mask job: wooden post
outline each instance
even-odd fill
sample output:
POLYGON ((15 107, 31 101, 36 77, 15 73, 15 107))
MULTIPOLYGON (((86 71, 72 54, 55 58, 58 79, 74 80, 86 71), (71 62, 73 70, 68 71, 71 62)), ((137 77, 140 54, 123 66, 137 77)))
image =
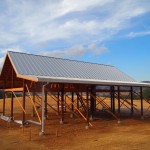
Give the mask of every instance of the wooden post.
POLYGON ((11 93, 11 113, 10 117, 11 115, 11 120, 13 120, 13 106, 14 102, 13 104, 14 100, 14 96, 12 91, 11 93))
POLYGON ((86 98, 87 106, 87 112, 86 116, 87 122, 86 129, 89 129, 89 101, 88 97, 89 99, 89 94, 87 90, 86 94, 86 98))
MULTIPOLYGON (((25 96, 26 98, 25 93, 26 93, 25 82, 27 81, 23 80, 23 94, 22 92, 23 98, 22 104, 23 106, 24 111, 25 109, 25 96)), ((23 115, 22 113, 22 126, 24 126, 25 122, 25 113, 26 112, 22 111, 23 115)))
POLYGON ((64 112, 66 112, 66 96, 64 99, 64 112))
POLYGON ((47 91, 45 91, 45 119, 49 118, 48 117, 47 102, 47 91))
POLYGON ((95 88, 94 86, 91 86, 91 92, 90 90, 91 93, 90 98, 90 102, 91 106, 90 104, 91 112, 91 118, 89 119, 93 120, 94 115, 96 107, 95 109, 95 106, 96 100, 93 98, 96 97, 95 88), (94 96, 95 97, 92 96, 93 94, 94 96))
POLYGON ((6 100, 4 89, 3 91, 3 115, 5 115, 5 98, 6 100))
POLYGON ((120 116, 120 86, 118 86, 118 112, 120 116))
POLYGON ((113 93, 112 91, 113 99, 113 111, 115 114, 115 87, 113 85, 112 89, 113 87, 113 93))
POLYGON ((79 110, 79 97, 77 95, 77 107, 79 110))
POLYGON ((113 112, 114 114, 115 112, 115 98, 114 93, 115 95, 114 91, 115 93, 114 86, 111 86, 111 109, 113 112))
POLYGON ((144 119, 143 112, 143 94, 142 87, 140 87, 140 93, 141 105, 141 119, 144 119))
POLYGON ((113 104, 112 91, 112 86, 110 86, 110 91, 111 89, 110 95, 111 107, 111 111, 113 111, 113 104))
POLYGON ((58 91, 57 95, 58 99, 57 104, 57 111, 59 115, 59 101, 60 93, 58 91))
MULTIPOLYGON (((74 102, 74 92, 72 92, 72 103, 75 103, 74 102)), ((71 108, 73 112, 74 108, 73 104, 72 105, 71 108)))
POLYGON ((133 115, 133 110, 134 112, 133 107, 133 97, 134 99, 133 94, 133 87, 131 85, 131 115, 133 115))
POLYGON ((70 116, 72 119, 73 117, 74 105, 73 106, 74 102, 74 92, 72 92, 71 95, 71 102, 72 100, 71 108, 72 112, 70 116))
MULTIPOLYGON (((11 119, 12 121, 14 117, 13 116, 13 109, 14 105, 13 107, 14 103, 14 96, 12 91, 11 94, 11 119)), ((11 85, 13 89, 14 85, 14 75, 13 66, 12 68, 12 85, 11 85)))
POLYGON ((63 124, 64 122, 64 85, 62 83, 61 94, 61 117, 60 124, 63 124))
MULTIPOLYGON (((32 107, 32 117, 36 116, 35 115, 35 110, 33 105, 32 107)), ((33 101, 35 104, 35 92, 32 93, 33 97, 33 101)))

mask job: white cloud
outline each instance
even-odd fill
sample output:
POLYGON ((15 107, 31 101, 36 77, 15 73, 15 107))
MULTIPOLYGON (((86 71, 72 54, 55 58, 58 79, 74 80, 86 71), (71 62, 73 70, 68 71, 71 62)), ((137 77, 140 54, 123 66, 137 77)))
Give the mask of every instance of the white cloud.
POLYGON ((40 52, 40 54, 48 56, 62 58, 68 56, 78 56, 82 55, 85 51, 85 48, 81 45, 75 45, 77 46, 73 46, 67 49, 63 50, 59 50, 45 51, 40 52))
POLYGON ((142 31, 140 32, 130 32, 127 36, 127 37, 131 37, 131 38, 139 36, 150 35, 150 31, 142 31))
POLYGON ((61 58, 68 57, 77 57, 82 55, 86 52, 89 51, 95 55, 99 55, 104 52, 108 50, 107 49, 105 46, 98 46, 97 47, 96 42, 93 42, 86 46, 80 45, 75 45, 69 48, 67 48, 63 50, 59 50, 45 51, 41 51, 40 54, 43 55, 48 56, 61 58))
MULTIPOLYGON (((145 14, 150 11, 150 2, 146 0, 141 1, 137 0, 132 1, 130 0, 121 1, 111 0, 83 0, 85 1, 77 0, 44 0, 46 1, 39 0, 38 2, 33 0, 29 1, 24 0, 18 1, 5 0, 1 2, 0 19, 0 47, 3 47, 7 45, 10 47, 15 44, 20 45, 21 49, 26 45, 30 47, 34 47, 38 49, 37 46, 40 43, 49 42, 53 40, 59 40, 61 39, 69 42, 71 41, 73 45, 78 45, 79 53, 85 48, 82 47, 83 43, 81 42, 88 42, 88 43, 92 40, 99 40, 101 43, 106 40, 111 39, 120 31, 126 28, 130 27, 133 18, 135 18, 145 14), (73 41, 77 41, 78 38, 78 43, 74 43, 73 41)), ((59 54, 62 55, 66 54, 66 50, 62 51, 60 49, 59 54)), ((105 47, 100 49, 95 50, 95 54, 96 53, 104 49, 105 52, 105 47)), ((72 48, 69 50, 73 52, 72 48)))
POLYGON ((102 54, 102 53, 107 51, 107 49, 104 45, 100 46, 97 47, 96 42, 92 42, 94 43, 90 43, 88 46, 88 50, 92 52, 96 55, 98 55, 102 54))

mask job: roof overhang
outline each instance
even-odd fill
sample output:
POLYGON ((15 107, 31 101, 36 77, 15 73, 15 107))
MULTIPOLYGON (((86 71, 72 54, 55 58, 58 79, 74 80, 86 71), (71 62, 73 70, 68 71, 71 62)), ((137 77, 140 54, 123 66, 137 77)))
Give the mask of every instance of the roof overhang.
POLYGON ((102 85, 112 85, 127 86, 135 86, 135 87, 139 86, 146 87, 150 87, 150 83, 146 83, 134 82, 128 82, 118 81, 102 80, 85 79, 75 78, 71 78, 57 77, 41 76, 34 76, 30 75, 26 76, 20 75, 17 77, 19 77, 30 80, 37 82, 42 82, 57 83, 70 83, 83 84, 87 84, 102 85))

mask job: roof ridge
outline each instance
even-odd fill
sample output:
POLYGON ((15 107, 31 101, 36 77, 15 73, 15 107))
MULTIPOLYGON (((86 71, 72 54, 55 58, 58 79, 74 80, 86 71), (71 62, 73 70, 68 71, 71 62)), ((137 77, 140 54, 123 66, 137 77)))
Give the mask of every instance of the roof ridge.
POLYGON ((9 54, 9 52, 14 53, 26 54, 27 55, 37 56, 49 58, 58 59, 71 61, 78 62, 86 63, 90 64, 94 64, 99 65, 106 66, 115 67, 113 65, 101 64, 92 62, 88 62, 84 61, 76 60, 69 59, 56 57, 48 56, 36 54, 27 53, 23 52, 11 51, 7 51, 9 54))

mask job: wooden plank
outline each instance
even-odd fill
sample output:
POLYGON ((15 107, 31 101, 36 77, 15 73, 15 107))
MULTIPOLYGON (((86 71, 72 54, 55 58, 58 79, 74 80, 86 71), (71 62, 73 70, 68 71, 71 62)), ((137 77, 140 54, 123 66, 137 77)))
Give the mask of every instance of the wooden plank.
POLYGON ((23 88, 12 88, 8 89, 4 89, 4 92, 22 92, 23 90, 23 88))

